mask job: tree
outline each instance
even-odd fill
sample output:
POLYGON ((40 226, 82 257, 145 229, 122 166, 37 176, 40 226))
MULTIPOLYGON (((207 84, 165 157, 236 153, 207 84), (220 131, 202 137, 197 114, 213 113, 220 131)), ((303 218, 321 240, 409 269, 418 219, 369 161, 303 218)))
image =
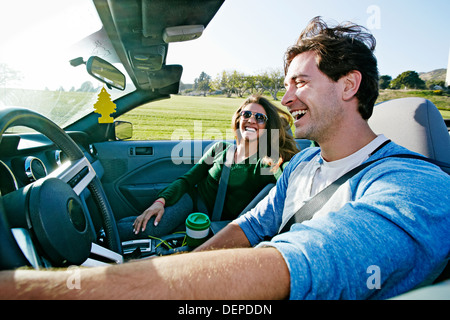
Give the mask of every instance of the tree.
POLYGON ((231 97, 233 90, 232 85, 230 79, 231 75, 226 71, 223 71, 222 74, 217 75, 217 76, 212 82, 212 87, 217 90, 221 90, 227 97, 231 97))
POLYGON ((181 92, 187 90, 191 90, 192 92, 193 88, 193 85, 191 84, 186 84, 182 82, 180 82, 180 86, 179 91, 181 92))
POLYGON ((15 70, 11 68, 7 65, 2 63, 0 63, 0 86, 4 86, 5 85, 9 82, 22 79, 22 76, 19 71, 15 70))
POLYGON ((259 93, 263 93, 263 90, 259 84, 258 76, 256 75, 248 75, 246 76, 245 77, 245 82, 247 90, 251 94, 255 93, 253 92, 259 93))
POLYGON ((379 81, 379 88, 384 90, 385 89, 389 88, 390 85, 392 80, 392 77, 388 75, 381 75, 379 81))
POLYGON ((262 94, 265 91, 269 91, 275 101, 277 98, 277 93, 284 87, 284 75, 280 68, 280 70, 270 70, 266 71, 261 74, 253 76, 254 75, 246 75, 235 70, 233 71, 224 71, 216 77, 212 83, 212 87, 217 90, 220 90, 230 98, 232 94, 236 94, 239 97, 243 97, 246 92, 251 92, 255 91, 262 94))
POLYGON ((445 81, 443 80, 428 80, 430 81, 426 81, 426 87, 431 90, 435 90, 437 88, 435 87, 445 88, 445 81))
POLYGON ((86 81, 82 83, 80 87, 77 91, 78 92, 96 92, 93 86, 92 82, 88 81, 86 81))
POLYGON ((284 87, 284 74, 281 69, 271 69, 257 76, 257 81, 259 85, 263 90, 261 91, 269 91, 272 96, 274 100, 278 100, 277 95, 280 90, 284 87))
POLYGON ((230 98, 233 93, 242 98, 247 91, 251 89, 254 85, 254 80, 252 76, 247 76, 244 74, 235 70, 233 71, 224 71, 216 77, 212 83, 212 87, 217 90, 220 90, 230 98))
POLYGON ((202 72, 199 77, 194 80, 194 89, 199 91, 203 93, 203 94, 205 97, 207 93, 211 91, 211 76, 210 76, 204 72, 202 72))
POLYGON ((233 72, 229 78, 231 87, 233 92, 239 97, 242 98, 244 94, 248 89, 249 88, 247 82, 246 76, 244 74, 237 71, 233 71, 233 72))
POLYGON ((404 88, 413 89, 425 89, 425 82, 421 79, 420 78, 418 73, 414 71, 405 71, 394 79, 391 83, 391 88, 396 89, 404 88))

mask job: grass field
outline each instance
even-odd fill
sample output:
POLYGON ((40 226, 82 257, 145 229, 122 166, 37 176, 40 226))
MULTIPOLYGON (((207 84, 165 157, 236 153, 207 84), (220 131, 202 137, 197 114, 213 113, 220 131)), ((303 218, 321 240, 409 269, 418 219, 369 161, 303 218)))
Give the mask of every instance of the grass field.
MULTIPOLYGON (((214 96, 202 97, 172 95, 171 98, 146 104, 116 119, 133 122, 133 140, 176 140, 193 139, 197 140, 204 139, 235 139, 231 127, 231 119, 234 113, 244 100, 244 98, 214 96)), ((0 105, 21 106, 37 111, 50 118, 58 124, 62 126, 92 111, 91 107, 97 100, 97 93, 75 92, 43 91, 35 90, 7 89, 0 89, 0 105)), ((426 98, 432 101, 439 109, 444 118, 450 118, 450 97, 446 95, 436 95, 431 91, 382 90, 377 102, 404 97, 417 96, 426 98)), ((280 101, 283 93, 279 92, 279 101, 270 100, 279 107, 284 108, 280 101)))
POLYGON ((35 111, 51 119, 59 125, 63 127, 69 123, 80 118, 90 112, 93 105, 97 100, 97 94, 89 92, 68 92, 41 90, 13 89, 7 88, 0 88, 0 106, 18 106, 27 108, 35 111))
POLYGON ((407 97, 420 97, 425 98, 431 101, 435 104, 437 108, 443 110, 447 109, 446 111, 450 112, 450 97, 446 95, 442 94, 443 95, 438 95, 434 94, 432 90, 416 90, 418 91, 410 90, 381 90, 377 102, 407 97))
MULTIPOLYGON (((133 110, 125 115, 121 116, 117 120, 129 121, 133 123, 133 140, 210 139, 234 139, 233 135, 231 131, 231 119, 235 111, 245 99, 237 98, 230 98, 210 96, 206 97, 198 97, 173 95, 170 99, 163 100, 147 104, 133 110)), ((421 95, 408 92, 394 91, 388 91, 382 91, 377 102, 408 96, 419 96, 421 95)), ((444 96, 424 96, 439 106, 450 109, 450 97, 444 96)), ((444 118, 450 118, 450 110, 440 110, 444 118)), ((282 107, 280 101, 272 101, 275 105, 282 107)))
POLYGON ((116 119, 133 122, 133 140, 169 140, 178 138, 183 139, 183 134, 188 136, 192 139, 219 139, 234 138, 231 132, 231 120, 234 113, 244 100, 237 98, 209 97, 195 97, 174 95, 169 99, 163 100, 144 105, 116 119))

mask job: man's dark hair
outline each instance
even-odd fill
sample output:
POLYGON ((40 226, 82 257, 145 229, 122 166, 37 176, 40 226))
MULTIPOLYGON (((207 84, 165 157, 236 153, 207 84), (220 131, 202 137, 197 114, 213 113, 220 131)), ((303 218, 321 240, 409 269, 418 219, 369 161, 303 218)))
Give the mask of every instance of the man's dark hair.
POLYGON ((309 24, 301 34, 296 44, 288 49, 285 55, 285 71, 286 75, 290 64, 297 55, 305 52, 312 51, 316 53, 317 57, 317 65, 319 70, 332 80, 336 82, 342 77, 354 70, 359 71, 362 75, 362 80, 356 96, 359 102, 358 109, 363 119, 369 119, 372 114, 374 105, 379 93, 378 80, 379 82, 379 75, 377 65, 377 61, 373 53, 376 46, 376 41, 372 34, 370 34, 366 28, 349 22, 332 27, 328 27, 326 23, 319 17, 315 17, 309 24))

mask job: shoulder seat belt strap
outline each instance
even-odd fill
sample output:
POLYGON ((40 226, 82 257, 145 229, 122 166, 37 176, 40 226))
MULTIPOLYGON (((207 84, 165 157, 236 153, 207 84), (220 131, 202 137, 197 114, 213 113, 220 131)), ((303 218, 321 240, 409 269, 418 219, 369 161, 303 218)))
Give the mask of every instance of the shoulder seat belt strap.
POLYGON ((223 207, 227 188, 231 165, 234 161, 234 155, 236 147, 232 144, 228 149, 226 153, 225 162, 222 167, 222 171, 221 176, 219 181, 219 185, 212 215, 212 221, 220 221, 223 210, 223 207))
MULTIPOLYGON (((301 207, 286 223, 278 234, 283 233, 288 231, 294 223, 302 223, 303 221, 310 220, 318 210, 320 210, 337 189, 350 178, 359 172, 363 169, 376 162, 383 159, 390 158, 413 158, 422 160, 440 165, 435 161, 425 157, 412 154, 397 154, 370 161, 362 164, 351 170, 339 178, 320 192, 317 194, 301 207)), ((379 148, 371 154, 373 154, 381 148, 379 148)))

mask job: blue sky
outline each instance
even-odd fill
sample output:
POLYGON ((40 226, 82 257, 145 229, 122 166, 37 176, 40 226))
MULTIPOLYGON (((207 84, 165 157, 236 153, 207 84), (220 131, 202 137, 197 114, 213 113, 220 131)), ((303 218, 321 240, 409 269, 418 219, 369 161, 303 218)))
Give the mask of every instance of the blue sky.
POLYGON ((296 0, 225 0, 224 4, 207 28, 200 39, 185 43, 170 44, 167 63, 182 64, 184 68, 182 82, 191 83, 203 71, 213 77, 223 70, 237 70, 248 74, 252 74, 271 68, 282 68, 284 50, 296 41, 301 31, 314 16, 321 15, 325 20, 338 22, 350 21, 369 27, 377 40, 377 47, 375 54, 378 58, 380 74, 388 74, 394 78, 403 71, 412 70, 419 72, 426 72, 441 68, 447 68, 450 46, 450 0, 431 0, 427 1, 411 0, 333 0, 308 1, 296 0))

